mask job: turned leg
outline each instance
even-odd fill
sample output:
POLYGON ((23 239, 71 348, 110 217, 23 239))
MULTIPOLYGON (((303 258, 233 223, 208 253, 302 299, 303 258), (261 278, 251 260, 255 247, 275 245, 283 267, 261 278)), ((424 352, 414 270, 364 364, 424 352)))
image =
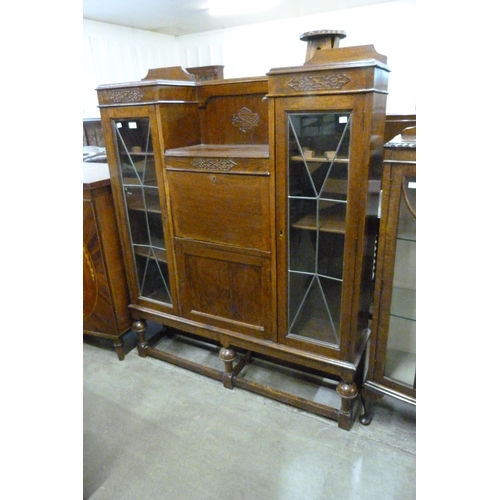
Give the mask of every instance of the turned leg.
POLYGON ((124 345, 123 341, 121 337, 120 337, 114 340, 114 347, 120 361, 125 359, 124 345))
POLYGON ((364 386, 360 394, 362 403, 364 408, 364 413, 360 415, 359 420, 361 424, 365 425, 369 425, 373 418, 374 412, 373 408, 373 404, 383 396, 376 391, 364 386))
POLYGON ((372 402, 371 400, 366 398, 362 390, 360 393, 360 400, 362 405, 363 411, 359 418, 360 423, 364 425, 369 425, 371 422, 373 417, 372 402))
POLYGON ((147 357, 147 354, 146 350, 148 346, 145 335, 145 332, 147 328, 147 324, 145 320, 136 320, 132 325, 132 330, 137 334, 138 342, 137 346, 139 357, 147 357))
POLYGON ((222 379, 224 387, 231 389, 233 388, 232 377, 233 379, 233 363, 236 358, 236 354, 235 350, 230 347, 222 347, 219 353, 219 357, 224 363, 225 368, 225 372, 222 379))
POLYGON ((341 381, 338 385, 336 390, 341 397, 341 406, 339 413, 338 424, 340 428, 347 430, 351 429, 353 422, 353 418, 354 404, 358 396, 358 390, 356 384, 352 382, 341 381))

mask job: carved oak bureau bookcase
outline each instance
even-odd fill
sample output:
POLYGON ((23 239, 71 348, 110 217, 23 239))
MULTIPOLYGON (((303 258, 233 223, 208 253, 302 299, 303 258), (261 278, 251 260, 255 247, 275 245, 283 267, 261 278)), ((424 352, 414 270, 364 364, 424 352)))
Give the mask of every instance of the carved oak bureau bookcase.
POLYGON ((139 356, 152 356, 221 380, 226 387, 244 388, 336 420, 342 429, 352 428, 369 336, 368 322, 373 288, 373 266, 380 184, 388 70, 385 59, 370 46, 337 48, 343 32, 312 32, 303 37, 308 43, 306 64, 297 67, 272 69, 266 76, 201 82, 181 68, 153 69, 139 82, 98 86, 97 90, 127 273, 139 356), (332 381, 338 403, 335 407, 287 393, 243 377, 245 370, 256 357, 332 381), (190 360, 145 336, 147 320, 165 324, 165 336, 181 335, 217 348, 220 360, 218 368, 190 360))

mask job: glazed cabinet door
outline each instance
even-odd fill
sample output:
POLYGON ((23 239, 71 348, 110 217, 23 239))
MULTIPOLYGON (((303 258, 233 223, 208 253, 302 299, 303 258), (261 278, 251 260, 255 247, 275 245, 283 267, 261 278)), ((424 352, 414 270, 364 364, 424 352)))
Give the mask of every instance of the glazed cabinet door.
POLYGON ((112 138, 113 142, 106 147, 113 152, 109 165, 115 174, 112 178, 114 192, 119 201, 119 212, 121 220, 122 238, 125 242, 127 267, 133 303, 144 302, 150 307, 166 307, 170 309, 175 308, 175 299, 173 295, 172 268, 168 247, 169 237, 168 217, 162 211, 164 193, 163 186, 163 174, 162 145, 157 143, 161 134, 156 130, 157 126, 153 109, 142 107, 131 110, 128 114, 125 110, 112 110, 103 112, 105 125, 111 129, 107 136, 112 138))
POLYGON ((416 398, 416 166, 405 164, 387 164, 384 173, 384 201, 381 225, 381 248, 383 252, 377 272, 377 290, 374 319, 374 335, 376 339, 376 353, 373 359, 375 372, 374 381, 384 387, 412 398, 416 398))
MULTIPOLYGON (((362 279, 355 267, 363 265, 363 233, 369 194, 368 163, 357 141, 361 141, 360 114, 353 100, 346 99, 335 102, 317 99, 312 110, 307 100, 294 108, 287 108, 286 103, 277 106, 277 143, 285 146, 277 149, 277 170, 278 210, 281 215, 278 237, 280 332, 280 342, 302 349, 337 358, 348 356, 347 346, 360 342, 354 319, 359 313, 362 279), (321 110, 321 103, 328 111, 321 110)), ((378 196, 380 183, 375 183, 374 195, 378 196)))

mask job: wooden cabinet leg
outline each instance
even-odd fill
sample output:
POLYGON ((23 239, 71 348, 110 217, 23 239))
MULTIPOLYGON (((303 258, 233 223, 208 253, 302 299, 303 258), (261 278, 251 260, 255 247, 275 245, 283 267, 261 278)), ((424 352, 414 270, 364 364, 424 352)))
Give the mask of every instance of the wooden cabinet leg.
POLYGON ((146 350, 148 346, 145 335, 145 332, 147 328, 147 322, 144 320, 136 320, 132 325, 132 330, 137 334, 138 342, 137 346, 139 357, 147 357, 147 352, 146 350))
POLYGON ((373 406, 374 402, 382 398, 382 395, 375 391, 365 386, 364 386, 360 394, 362 403, 364 410, 363 414, 360 415, 359 420, 361 424, 365 425, 369 425, 373 418, 374 413, 373 406))
POLYGON ((367 399, 361 390, 360 394, 360 398, 363 409, 363 413, 359 416, 359 420, 361 424, 365 425, 369 425, 371 423, 373 416, 372 402, 368 397, 367 399))
POLYGON ((358 390, 356 384, 352 382, 341 381, 338 385, 336 389, 341 398, 341 406, 339 413, 338 423, 339 427, 346 430, 350 430, 353 424, 354 417, 353 419, 354 404, 358 396, 358 390))
POLYGON ((222 347, 219 353, 219 358, 224 362, 225 368, 225 372, 223 375, 223 383, 224 387, 231 389, 233 388, 233 380, 232 382, 233 374, 233 363, 236 358, 236 354, 235 350, 229 347, 222 347))
POLYGON ((121 337, 114 340, 114 347, 120 361, 125 359, 124 344, 122 339, 121 337))

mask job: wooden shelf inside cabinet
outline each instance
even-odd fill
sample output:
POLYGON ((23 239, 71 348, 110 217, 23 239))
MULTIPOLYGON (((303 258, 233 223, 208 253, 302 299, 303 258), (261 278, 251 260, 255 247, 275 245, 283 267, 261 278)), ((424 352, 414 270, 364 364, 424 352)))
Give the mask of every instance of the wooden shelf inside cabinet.
POLYGON ((155 246, 153 241, 153 245, 149 246, 150 245, 134 245, 135 254, 146 258, 150 256, 151 251, 154 251, 155 256, 158 261, 167 263, 167 259, 166 250, 158 246, 155 246))
MULTIPOLYGON (((319 216, 320 224, 319 231, 332 233, 345 234, 346 228, 346 221, 345 223, 346 215, 346 208, 344 204, 335 204, 320 211, 319 216)), ((298 221, 292 224, 292 227, 299 229, 310 230, 316 231, 318 229, 317 224, 317 218, 314 212, 303 217, 298 221)))
POLYGON ((151 170, 154 171, 154 153, 150 152, 146 153, 144 152, 138 153, 128 152, 126 153, 121 153, 120 157, 124 166, 126 165, 132 168, 141 173, 143 172, 146 167, 150 167, 151 170))
MULTIPOLYGON (((306 156, 305 161, 308 163, 331 163, 333 159, 329 159, 325 157, 315 157, 307 158, 306 156)), ((335 158, 334 163, 339 163, 348 164, 349 162, 348 158, 335 158)), ((303 159, 302 156, 292 156, 290 159, 293 161, 297 161, 302 162, 304 161, 304 157, 303 159)))
POLYGON ((143 195, 140 193, 134 193, 130 191, 127 191, 127 185, 124 186, 127 196, 127 206, 129 210, 144 211, 150 213, 156 213, 161 214, 161 208, 158 194, 157 193, 157 188, 151 188, 152 191, 156 191, 156 193, 146 193, 143 195))
POLYGON ((161 208, 158 201, 153 201, 147 205, 146 211, 140 202, 135 203, 133 202, 128 204, 128 208, 131 210, 141 211, 145 211, 149 213, 156 213, 161 214, 161 208))
MULTIPOLYGON (((312 174, 319 168, 323 165, 327 164, 327 165, 331 164, 332 160, 325 157, 302 158, 302 156, 291 156, 290 161, 294 162, 298 162, 302 164, 305 162, 307 163, 307 167, 310 173, 312 174)), ((334 163, 337 164, 347 166, 350 161, 346 158, 335 158, 334 163)))
POLYGON ((154 158, 154 154, 153 152, 139 151, 127 151, 126 153, 122 152, 119 154, 122 156, 124 156, 129 157, 127 156, 136 157, 147 157, 154 158))

